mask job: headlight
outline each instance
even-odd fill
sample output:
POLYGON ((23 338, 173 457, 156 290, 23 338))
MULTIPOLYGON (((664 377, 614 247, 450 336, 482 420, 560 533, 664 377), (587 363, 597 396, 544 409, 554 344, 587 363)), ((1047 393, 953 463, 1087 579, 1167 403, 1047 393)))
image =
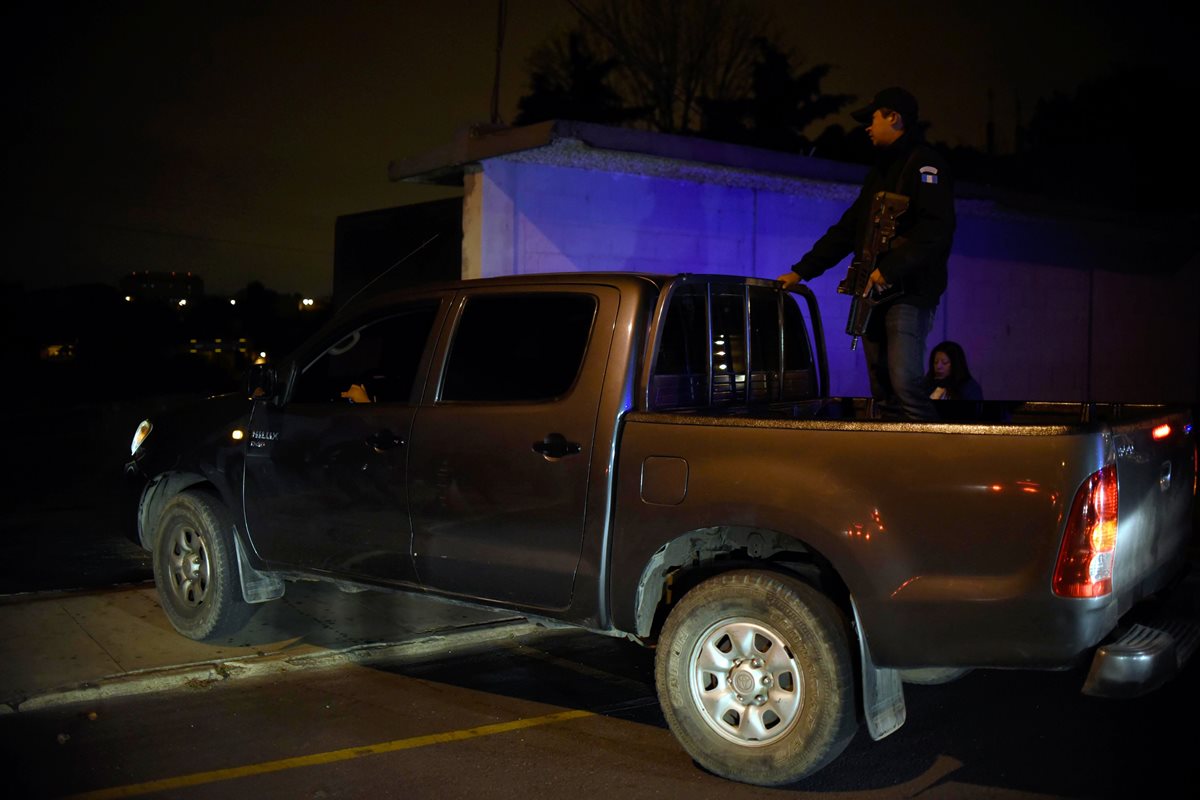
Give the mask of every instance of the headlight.
POLYGON ((143 442, 147 439, 153 428, 152 423, 148 420, 144 420, 139 423, 136 429, 131 442, 131 456, 136 454, 143 442))

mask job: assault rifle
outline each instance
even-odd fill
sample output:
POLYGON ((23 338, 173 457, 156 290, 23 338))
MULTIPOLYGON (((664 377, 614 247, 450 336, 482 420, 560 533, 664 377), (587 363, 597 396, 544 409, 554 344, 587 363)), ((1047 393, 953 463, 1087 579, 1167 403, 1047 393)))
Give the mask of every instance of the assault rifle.
POLYGON ((851 303, 845 331, 852 337, 851 350, 856 349, 858 339, 864 334, 874 306, 903 294, 901 287, 890 287, 881 291, 877 289, 868 294, 867 289, 869 277, 876 267, 879 257, 888 251, 895 235, 897 220, 906 210, 909 204, 909 197, 889 192, 879 192, 874 195, 870 211, 870 229, 859 255, 851 262, 844 280, 840 282, 837 289, 838 293, 851 295, 851 303))

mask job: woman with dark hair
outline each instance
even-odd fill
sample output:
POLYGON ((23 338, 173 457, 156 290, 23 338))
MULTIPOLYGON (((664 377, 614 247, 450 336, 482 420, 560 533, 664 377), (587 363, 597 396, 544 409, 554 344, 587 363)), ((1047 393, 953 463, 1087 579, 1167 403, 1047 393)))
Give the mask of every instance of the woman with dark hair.
POLYGON ((943 341, 934 347, 930 354, 928 371, 925 380, 930 398, 934 400, 958 400, 983 401, 982 389, 979 384, 971 375, 963 348, 958 343, 951 341, 943 341))

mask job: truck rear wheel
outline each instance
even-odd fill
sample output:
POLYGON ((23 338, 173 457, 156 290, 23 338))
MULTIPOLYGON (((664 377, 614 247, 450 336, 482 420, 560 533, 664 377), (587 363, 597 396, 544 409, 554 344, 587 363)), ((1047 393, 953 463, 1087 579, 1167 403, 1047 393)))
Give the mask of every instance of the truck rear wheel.
POLYGON ((660 638, 656 659, 656 683, 662 709, 672 731, 685 749, 703 768, 726 778, 770 787, 796 782, 816 772, 840 754, 858 729, 846 618, 829 599, 803 582, 765 571, 744 570, 725 573, 705 581, 687 593, 669 614, 660 638))
POLYGON ((160 602, 173 627, 184 636, 201 641, 219 638, 240 631, 256 609, 242 598, 233 539, 233 522, 227 508, 212 495, 186 490, 169 500, 164 507, 153 548, 153 571, 160 602))

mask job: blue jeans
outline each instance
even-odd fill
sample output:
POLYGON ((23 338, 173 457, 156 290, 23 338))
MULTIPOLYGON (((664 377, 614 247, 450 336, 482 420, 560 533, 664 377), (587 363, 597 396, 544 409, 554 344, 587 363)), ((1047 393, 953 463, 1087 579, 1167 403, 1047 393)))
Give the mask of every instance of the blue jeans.
POLYGON ((926 350, 926 343, 936 309, 926 309, 902 303, 892 303, 874 311, 863 340, 872 394, 882 404, 884 416, 900 417, 913 420, 933 420, 939 418, 924 385, 926 350))

